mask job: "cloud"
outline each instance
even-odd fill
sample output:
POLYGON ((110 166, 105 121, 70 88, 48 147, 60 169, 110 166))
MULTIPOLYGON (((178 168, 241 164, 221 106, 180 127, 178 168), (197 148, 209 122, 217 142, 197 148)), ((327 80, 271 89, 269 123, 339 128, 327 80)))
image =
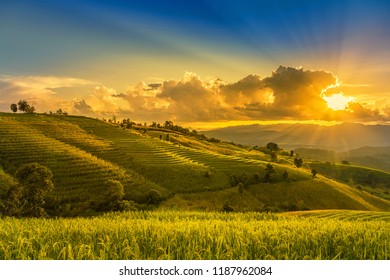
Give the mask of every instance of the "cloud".
POLYGON ((91 115, 95 114, 95 113, 90 105, 89 106, 83 98, 82 100, 74 102, 73 107, 74 111, 79 114, 84 115, 91 115))
POLYGON ((166 110, 176 119, 184 121, 201 121, 225 119, 231 116, 230 108, 226 107, 223 101, 223 98, 215 88, 213 84, 209 84, 202 81, 199 76, 193 73, 187 72, 180 81, 172 81, 164 82, 161 88, 161 92, 156 96, 159 98, 165 100, 169 103, 166 110))
POLYGON ((16 103, 21 99, 25 99, 35 106, 39 112, 54 110, 67 103, 65 99, 57 95, 57 90, 65 88, 77 87, 91 85, 93 82, 82 79, 67 77, 41 76, 8 76, 4 75, 0 77, 0 111, 8 111, 11 103, 16 103))
POLYGON ((361 84, 357 86, 342 83, 333 73, 322 70, 306 70, 299 68, 281 66, 268 77, 261 77, 257 75, 249 75, 236 82, 230 83, 225 82, 220 79, 204 80, 194 73, 186 72, 181 80, 162 81, 158 83, 146 83, 141 81, 128 86, 125 91, 119 92, 112 88, 103 85, 95 86, 92 82, 74 78, 58 77, 22 77, 0 76, 0 108, 4 111, 9 111, 9 105, 21 99, 25 99, 35 102, 38 111, 47 111, 61 108, 71 114, 81 114, 96 117, 106 117, 129 118, 138 122, 146 122, 171 120, 177 122, 192 122, 238 120, 326 120, 349 121, 381 121, 390 119, 390 102, 386 100, 371 104, 361 103, 357 97, 343 110, 335 111, 329 108, 324 98, 333 94, 348 93, 352 88, 354 98, 359 96, 354 92, 360 89, 369 90, 369 85, 361 84), (77 96, 63 95, 58 94, 60 88, 87 86, 89 90, 77 96))

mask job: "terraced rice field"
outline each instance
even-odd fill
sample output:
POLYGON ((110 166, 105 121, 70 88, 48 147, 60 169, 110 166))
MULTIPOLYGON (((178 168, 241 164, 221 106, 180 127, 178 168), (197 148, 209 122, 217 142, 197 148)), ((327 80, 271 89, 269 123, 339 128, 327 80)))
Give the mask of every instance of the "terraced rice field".
POLYGON ((51 195, 51 205, 62 205, 68 209, 76 209, 72 215, 82 213, 103 200, 105 191, 110 187, 109 180, 117 180, 123 185, 125 193, 124 199, 142 204, 148 200, 147 194, 153 189, 158 191, 164 201, 176 198, 169 207, 182 206, 189 210, 194 203, 201 205, 199 209, 220 210, 226 204, 235 204, 238 200, 237 209, 258 210, 270 205, 275 208, 290 209, 292 205, 309 205, 311 209, 322 209, 330 205, 338 209, 384 210, 388 209, 388 203, 377 200, 367 194, 324 178, 313 179, 309 171, 296 168, 287 162, 289 158, 282 158, 285 164, 271 163, 276 172, 272 174, 272 184, 263 183, 268 156, 256 151, 250 152, 244 148, 223 143, 212 143, 170 132, 173 142, 164 140, 133 130, 123 129, 116 125, 85 117, 29 114, 0 114, 0 132, 3 136, 0 140, 0 161, 6 174, 12 176, 21 165, 34 162, 47 166, 54 173, 53 181, 55 188, 51 195), (231 175, 247 177, 251 185, 243 195, 235 185, 231 185, 231 175), (284 171, 288 171, 288 181, 283 176, 284 171))

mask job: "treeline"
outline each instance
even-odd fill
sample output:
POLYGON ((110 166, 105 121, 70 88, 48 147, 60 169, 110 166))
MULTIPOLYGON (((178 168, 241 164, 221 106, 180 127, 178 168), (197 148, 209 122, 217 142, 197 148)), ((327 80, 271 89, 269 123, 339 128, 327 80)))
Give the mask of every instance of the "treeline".
MULTIPOLYGON (((21 165, 16 171, 14 177, 16 180, 8 184, 4 184, 0 185, 0 216, 27 217, 38 217, 61 216, 69 211, 67 204, 57 200, 56 197, 51 195, 55 187, 52 181, 53 174, 48 167, 35 163, 21 165)), ((92 195, 91 200, 87 203, 91 213, 129 210, 134 208, 133 202, 124 199, 125 193, 124 188, 120 181, 114 180, 109 180, 104 182, 105 188, 102 192, 92 195)), ((158 204, 161 199, 161 195, 155 190, 150 190, 145 196, 146 203, 151 204, 158 204)), ((80 209, 74 209, 76 216, 80 209)))
MULTIPOLYGON (((123 128, 130 129, 142 130, 140 131, 146 132, 149 130, 155 130, 167 132, 173 132, 188 136, 194 137, 200 140, 217 143, 222 142, 222 140, 211 137, 208 137, 202 133, 200 133, 196 130, 192 130, 188 128, 183 127, 173 123, 172 121, 166 121, 163 123, 152 122, 151 124, 146 123, 137 123, 129 119, 123 119, 122 121, 118 121, 115 116, 111 119, 107 119, 103 118, 103 121, 119 125, 123 128)), ((230 143, 233 144, 235 143, 230 143)))
POLYGON ((10 105, 10 108, 12 112, 16 113, 18 110, 24 113, 33 113, 36 111, 35 107, 31 105, 25 100, 21 100, 16 104, 14 103, 10 105))

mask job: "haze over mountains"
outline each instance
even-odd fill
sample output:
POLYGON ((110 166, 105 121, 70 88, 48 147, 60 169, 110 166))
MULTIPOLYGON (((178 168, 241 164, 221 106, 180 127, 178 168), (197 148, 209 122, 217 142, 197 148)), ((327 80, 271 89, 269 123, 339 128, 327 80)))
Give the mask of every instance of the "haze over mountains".
POLYGON ((303 147, 308 148, 317 148, 337 151, 338 152, 343 152, 364 147, 383 147, 390 146, 390 126, 386 125, 367 125, 355 123, 343 123, 332 126, 324 126, 313 124, 281 124, 236 126, 211 130, 204 133, 208 136, 238 143, 253 146, 257 145, 262 146, 269 142, 275 142, 285 149, 294 149, 303 147))

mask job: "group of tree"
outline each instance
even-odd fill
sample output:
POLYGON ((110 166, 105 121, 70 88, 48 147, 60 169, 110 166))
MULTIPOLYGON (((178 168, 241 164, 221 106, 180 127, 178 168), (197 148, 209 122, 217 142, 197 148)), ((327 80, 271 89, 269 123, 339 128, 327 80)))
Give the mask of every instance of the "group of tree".
POLYGON ((36 109, 35 108, 35 107, 31 105, 25 100, 21 100, 16 104, 14 103, 10 105, 10 108, 12 112, 16 113, 18 110, 24 113, 34 113, 36 109))
MULTIPOLYGON (((119 123, 122 128, 130 129, 131 128, 140 130, 146 132, 148 129, 153 130, 159 130, 167 132, 176 132, 188 136, 194 137, 200 140, 204 140, 205 141, 219 143, 223 141, 212 137, 208 137, 204 134, 200 133, 196 130, 192 130, 173 123, 172 121, 168 120, 161 124, 154 121, 150 124, 146 123, 142 124, 143 123, 137 123, 129 119, 124 119, 120 122, 113 118, 114 119, 109 119, 108 122, 116 124, 119 123)), ((104 121, 108 120, 103 119, 104 121)), ((233 144, 235 143, 230 143, 233 144)))
POLYGON ((54 112, 50 111, 49 114, 52 115, 62 115, 67 116, 68 114, 65 110, 64 112, 61 108, 57 110, 55 111, 57 112, 54 112))
POLYGON ((277 143, 273 142, 268 142, 265 147, 259 146, 257 145, 251 148, 250 150, 257 150, 264 153, 268 155, 270 155, 272 163, 273 162, 278 162, 278 154, 283 153, 284 153, 277 143))
POLYGON ((300 168, 302 166, 303 162, 302 158, 300 158, 296 157, 295 159, 294 157, 294 165, 298 168, 300 168))
MULTIPOLYGON (((23 165, 16 170, 15 176, 16 182, 10 186, 5 188, 0 188, 0 213, 5 216, 26 217, 49 217, 48 213, 58 215, 67 214, 62 212, 58 212, 61 207, 56 199, 49 195, 54 190, 54 186, 52 180, 53 175, 49 168, 36 163, 30 163, 23 165)), ((110 179, 104 183, 105 189, 91 198, 96 199, 90 206, 91 210, 98 212, 107 211, 118 211, 127 210, 131 208, 130 202, 123 199, 125 194, 123 184, 119 181, 110 179)), ((146 194, 147 198, 146 203, 151 204, 159 203, 161 196, 157 190, 152 190, 146 194)))

